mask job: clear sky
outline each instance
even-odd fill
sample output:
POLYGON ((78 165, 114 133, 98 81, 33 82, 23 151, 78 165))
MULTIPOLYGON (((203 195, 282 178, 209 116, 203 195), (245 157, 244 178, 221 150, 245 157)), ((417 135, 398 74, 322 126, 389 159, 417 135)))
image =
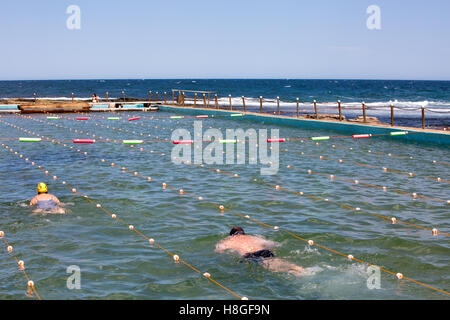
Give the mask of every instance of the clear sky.
POLYGON ((102 0, 16 0, 0 2, 0 80, 48 79, 139 78, 306 78, 402 79, 450 80, 450 0, 317 0, 311 1, 291 0, 162 0, 158 1, 146 0, 110 1, 102 0), (66 13, 68 5, 78 5, 81 10, 81 30, 69 30, 65 24, 70 15, 66 13), (365 10, 371 5, 378 5, 381 10, 381 30, 370 30, 365 26, 369 15, 365 10))

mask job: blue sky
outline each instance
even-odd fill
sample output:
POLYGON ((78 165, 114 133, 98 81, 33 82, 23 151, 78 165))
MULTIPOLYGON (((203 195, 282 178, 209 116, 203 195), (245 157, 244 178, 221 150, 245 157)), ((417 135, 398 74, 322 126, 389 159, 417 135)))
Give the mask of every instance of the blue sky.
POLYGON ((17 0, 0 2, 0 80, 48 79, 139 78, 298 78, 413 79, 450 80, 450 0, 409 1, 401 0, 326 0, 304 1, 229 0, 225 1, 179 0, 142 1, 66 0, 17 0), (68 5, 78 5, 81 10, 81 30, 69 30, 66 26, 68 5), (374 4, 381 8, 381 30, 368 30, 366 8, 374 4))

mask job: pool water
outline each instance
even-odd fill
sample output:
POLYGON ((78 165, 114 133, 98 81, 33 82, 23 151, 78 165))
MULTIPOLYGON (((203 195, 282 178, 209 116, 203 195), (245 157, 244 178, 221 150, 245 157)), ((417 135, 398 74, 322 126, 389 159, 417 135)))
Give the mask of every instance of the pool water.
MULTIPOLYGON (((450 167, 444 163, 450 159, 450 150, 443 146, 402 142, 400 137, 379 137, 361 140, 339 139, 316 143, 295 141, 280 143, 280 168, 276 175, 261 175, 260 168, 268 165, 233 164, 196 166, 187 164, 175 165, 170 158, 174 143, 147 143, 132 147, 120 143, 62 144, 48 142, 26 143, 5 139, 1 142, 50 171, 48 176, 2 146, 0 150, 0 200, 1 226, 18 259, 25 261, 26 270, 42 299, 237 299, 231 293, 203 277, 200 273, 209 272, 214 280, 239 295, 254 299, 448 299, 448 295, 384 272, 380 274, 379 288, 369 288, 367 284, 370 274, 367 266, 298 239, 283 231, 287 230, 305 239, 313 239, 315 243, 362 260, 444 291, 450 291, 449 263, 450 259, 450 244, 448 235, 433 236, 431 231, 381 219, 377 214, 448 233, 450 229, 448 180, 450 167), (257 264, 244 262, 237 256, 215 253, 215 245, 235 226, 242 226, 248 234, 259 235, 279 244, 274 250, 277 257, 307 268, 308 273, 301 277, 267 271, 257 264), (47 183, 50 191, 68 206, 66 215, 36 215, 27 206, 39 182, 47 183), (141 232, 200 271, 196 272, 181 263, 175 263, 171 256, 115 221, 94 205, 67 189, 61 179, 135 227, 141 232), (81 289, 69 289, 67 268, 74 265, 81 269, 81 289), (301 171, 296 168, 388 187, 385 191, 301 171), (161 186, 163 182, 208 201, 202 201, 161 186), (120 170, 121 166, 153 178, 151 182, 120 170), (279 232, 234 214, 245 215, 272 226, 279 226, 279 232), (316 200, 290 192, 274 189, 275 185, 323 199, 316 200), (368 166, 383 167, 414 173, 413 177, 399 173, 375 169, 368 166), (432 197, 427 199, 396 193, 392 189, 432 197), (222 205, 233 212, 222 212, 213 203, 222 205), (426 177, 441 177, 440 182, 426 177), (348 210, 345 205, 361 210, 348 210), (51 180, 54 174, 59 180, 51 180)), ((110 114, 92 114, 89 121, 67 119, 47 120, 45 115, 31 115, 31 119, 19 116, 0 116, 0 138, 35 137, 6 123, 52 138, 65 140, 91 138, 86 132, 114 140, 134 139, 153 140, 170 140, 173 130, 184 128, 193 133, 193 121, 202 121, 203 128, 232 129, 279 129, 280 137, 296 138, 339 134, 334 132, 278 126, 248 121, 243 118, 222 117, 203 119, 145 119, 129 122, 126 116, 169 117, 175 113, 118 113, 125 121, 106 120, 110 114)), ((0 253, 0 299, 32 299, 25 295, 27 280, 3 244, 0 253)))

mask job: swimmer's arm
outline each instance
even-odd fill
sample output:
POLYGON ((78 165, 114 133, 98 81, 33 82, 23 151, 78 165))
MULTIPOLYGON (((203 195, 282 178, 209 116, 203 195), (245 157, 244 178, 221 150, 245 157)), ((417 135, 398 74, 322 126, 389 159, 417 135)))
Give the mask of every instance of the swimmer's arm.
POLYGON ((30 206, 36 205, 37 199, 36 201, 36 197, 32 197, 34 198, 30 201, 29 207, 30 206))

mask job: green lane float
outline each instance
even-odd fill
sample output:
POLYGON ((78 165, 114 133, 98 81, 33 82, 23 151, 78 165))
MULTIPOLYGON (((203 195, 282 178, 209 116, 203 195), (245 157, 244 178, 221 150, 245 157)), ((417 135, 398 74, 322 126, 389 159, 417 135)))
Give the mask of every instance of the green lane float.
POLYGON ((312 137, 311 140, 314 141, 319 141, 328 140, 331 138, 328 136, 324 136, 320 137, 312 137))
POLYGON ((19 140, 19 142, 40 142, 43 140, 40 138, 34 138, 24 137, 20 137, 19 140))
POLYGON ((123 140, 123 144, 142 144, 143 142, 143 140, 123 140))
POLYGON ((398 132, 391 132, 390 135, 393 136, 405 135, 409 133, 406 131, 400 131, 398 132))

